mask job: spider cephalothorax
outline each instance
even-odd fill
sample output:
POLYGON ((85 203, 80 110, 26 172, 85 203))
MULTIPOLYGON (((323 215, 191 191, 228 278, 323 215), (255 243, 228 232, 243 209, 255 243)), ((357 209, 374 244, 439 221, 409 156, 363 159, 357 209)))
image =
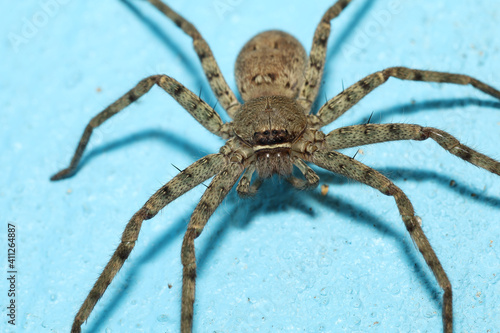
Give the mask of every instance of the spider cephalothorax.
POLYGON ((306 128, 307 124, 307 119, 302 108, 293 99, 282 96, 270 96, 255 98, 242 105, 233 122, 234 133, 243 143, 252 148, 255 155, 256 170, 261 178, 267 178, 276 173, 285 176, 291 174, 293 166, 292 157, 292 146, 300 139, 306 128))
POLYGON ((205 156, 185 169, 157 191, 131 219, 123 232, 121 242, 81 307, 73 323, 72 332, 79 332, 95 305, 127 258, 134 247, 144 220, 152 218, 169 203, 209 178, 214 177, 193 213, 182 243, 181 255, 183 270, 181 329, 182 333, 190 333, 193 325, 193 307, 195 296, 196 262, 194 239, 200 235, 209 218, 235 184, 238 183, 237 190, 242 196, 255 194, 262 180, 276 174, 283 176, 296 188, 302 189, 318 185, 319 178, 306 162, 366 184, 394 198, 407 230, 443 290, 443 332, 452 333, 453 327, 452 294, 451 283, 424 233, 411 203, 402 190, 379 172, 335 150, 387 141, 433 139, 448 152, 500 176, 500 163, 462 144, 451 135, 438 129, 409 124, 367 124, 338 128, 325 135, 319 129, 337 119, 365 96, 392 77, 404 80, 451 83, 465 85, 469 84, 485 93, 500 99, 500 91, 466 75, 393 67, 367 76, 325 103, 316 114, 310 112, 321 82, 331 21, 347 6, 350 0, 339 0, 327 10, 316 29, 309 57, 298 41, 289 34, 275 30, 258 34, 243 47, 236 62, 236 80, 244 105, 240 103, 225 81, 208 45, 194 26, 159 0, 148 0, 173 21, 187 34, 193 38, 194 47, 213 91, 233 121, 224 124, 215 110, 176 80, 166 75, 155 75, 142 80, 131 90, 91 120, 84 132, 69 167, 52 176, 52 181, 66 178, 74 172, 94 129, 146 93, 154 85, 161 87, 186 109, 196 120, 212 133, 228 140, 218 153, 205 156), (292 176, 294 166, 302 173, 303 178, 292 176), (256 170, 258 175, 252 185, 252 175, 256 170))

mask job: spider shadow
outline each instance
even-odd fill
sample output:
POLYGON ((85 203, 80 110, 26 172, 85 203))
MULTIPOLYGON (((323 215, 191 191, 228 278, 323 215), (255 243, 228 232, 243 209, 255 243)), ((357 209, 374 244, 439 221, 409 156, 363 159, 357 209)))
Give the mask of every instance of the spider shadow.
POLYGON ((197 144, 193 144, 187 141, 183 137, 166 132, 162 130, 154 129, 149 129, 132 134, 125 137, 95 148, 91 149, 88 153, 84 155, 73 174, 77 173, 95 158, 102 155, 112 152, 116 150, 120 150, 127 146, 138 144, 139 142, 144 141, 157 140, 162 142, 171 149, 176 149, 197 160, 207 155, 203 152, 210 151, 210 149, 201 147, 197 144))
POLYGON ((345 44, 349 37, 354 34, 358 30, 355 28, 359 27, 359 22, 363 20, 370 11, 376 1, 371 0, 367 0, 361 6, 355 13, 351 15, 350 23, 344 27, 339 36, 332 45, 328 47, 327 56, 328 61, 334 58, 340 53, 342 44, 345 44))
MULTIPOLYGON (((324 197, 315 191, 307 194, 316 199, 318 203, 334 209, 337 214, 345 215, 359 224, 363 224, 373 229, 382 236, 386 235, 393 238, 395 244, 400 247, 406 257, 405 262, 408 267, 415 267, 414 272, 417 278, 421 280, 429 297, 441 308, 441 297, 442 291, 439 287, 430 269, 419 254, 418 248, 414 245, 402 222, 399 226, 388 226, 387 223, 365 210, 362 206, 350 204, 339 198, 324 197), (412 243, 413 246, 408 245, 412 243), (347 212, 351 209, 350 213, 347 212)), ((420 183, 424 181, 431 181, 441 187, 484 205, 500 210, 500 196, 492 196, 480 193, 482 190, 456 183, 455 185, 453 178, 431 170, 417 170, 409 168, 390 167, 376 169, 397 184, 401 181, 412 181, 416 183, 420 183)), ((351 181, 332 173, 321 169, 316 171, 322 181, 334 186, 341 186, 351 181)), ((425 223, 425 217, 423 217, 425 223)))
MULTIPOLYGON (((197 256, 198 276, 202 277, 205 272, 204 267, 222 246, 218 246, 227 236, 230 229, 234 227, 244 229, 259 215, 266 215, 296 209, 312 217, 316 215, 304 198, 314 200, 315 203, 332 210, 337 214, 373 230, 382 237, 390 237, 403 254, 405 266, 410 267, 417 278, 421 281, 430 299, 436 303, 437 307, 442 307, 441 300, 442 291, 436 281, 432 272, 428 267, 410 237, 402 222, 396 225, 391 225, 382 218, 373 214, 361 205, 355 204, 334 195, 323 196, 317 191, 297 191, 292 186, 285 182, 277 184, 274 178, 268 184, 264 183, 259 191, 265 194, 261 196, 258 194, 243 205, 240 205, 240 200, 234 190, 227 199, 233 207, 220 221, 211 221, 216 223, 214 230, 210 232, 212 236, 201 248, 197 249, 197 256)), ((453 191, 462 196, 472 197, 479 202, 500 209, 500 198, 477 193, 477 190, 467 186, 458 184, 450 186, 451 178, 430 170, 417 170, 406 168, 383 168, 381 172, 396 181, 437 181, 438 185, 453 191)), ((322 180, 335 187, 348 186, 350 180, 327 171, 316 170, 322 180)))
MULTIPOLYGON (((211 89, 204 75, 202 75, 203 71, 200 71, 199 67, 192 62, 183 51, 182 47, 171 39, 169 37, 165 32, 165 28, 162 28, 160 24, 155 22, 149 17, 143 14, 139 7, 128 0, 120 0, 145 26, 149 28, 152 33, 165 45, 169 52, 170 52, 180 59, 181 62, 195 80, 195 86, 200 87, 200 91, 211 91, 211 89)), ((187 39, 191 38, 180 29, 176 32, 184 35, 187 39)), ((171 22, 173 24, 169 18, 164 17, 164 22, 171 22)), ((162 73, 153 73, 157 75, 162 73)), ((192 53, 195 54, 194 48, 192 53)))
MULTIPOLYGON (((440 173, 433 170, 426 170, 409 168, 393 167, 386 167, 384 168, 377 168, 376 170, 384 175, 397 185, 401 182, 411 181, 417 183, 421 183, 425 181, 431 181, 440 187, 483 205, 500 210, 500 196, 494 196, 481 193, 483 190, 479 188, 474 188, 470 186, 464 185, 456 182, 454 178, 440 173)), ((316 169, 315 172, 320 176, 321 182, 327 183, 330 185, 341 186, 351 181, 346 178, 341 177, 337 175, 321 169, 316 169)), ((406 194, 411 196, 411 192, 406 194)))
POLYGON ((404 181, 411 180, 417 183, 420 183, 424 181, 431 181, 442 187, 449 191, 453 191, 461 196, 466 197, 479 203, 500 210, 500 196, 493 196, 481 193, 482 189, 478 188, 474 189, 475 188, 458 183, 450 176, 441 174, 431 170, 416 170, 408 168, 389 167, 377 170, 382 173, 387 177, 393 181, 403 180, 404 181))
MULTIPOLYGON (((433 111, 449 109, 460 107, 476 106, 480 107, 500 109, 500 102, 497 101, 485 100, 474 98, 460 98, 458 99, 455 98, 451 99, 445 99, 433 100, 411 103, 399 105, 382 110, 376 112, 377 116, 372 118, 372 123, 383 122, 386 118, 391 120, 396 116, 417 114, 423 111, 433 111)), ((364 117, 365 118, 354 123, 356 124, 365 124, 368 118, 364 117)))
MULTIPOLYGON (((390 225, 381 218, 371 213, 361 205, 355 204, 336 196, 323 196, 317 191, 295 191, 291 185, 284 183, 280 186, 274 186, 266 188, 264 183, 261 189, 268 191, 266 195, 261 197, 257 194, 247 209, 243 208, 236 203, 235 206, 217 226, 211 234, 215 235, 204 247, 197 250, 198 256, 197 264, 199 277, 203 276, 205 264, 209 262, 211 257, 221 248, 218 244, 223 241, 231 227, 245 228, 254 219, 260 215, 267 215, 272 212, 294 209, 298 209, 314 218, 315 213, 303 199, 307 198, 313 200, 318 204, 332 210, 337 214, 373 230, 381 236, 393 238, 395 244, 405 254, 404 261, 407 267, 412 267, 418 279, 422 281, 430 298, 440 306, 440 297, 441 291, 432 274, 418 254, 418 250, 413 244, 403 224, 395 226, 390 225)), ((335 184, 335 187, 348 186, 347 179, 325 171, 318 172, 322 180, 326 179, 329 184, 335 184)), ((407 176, 403 171, 401 175, 407 176)))

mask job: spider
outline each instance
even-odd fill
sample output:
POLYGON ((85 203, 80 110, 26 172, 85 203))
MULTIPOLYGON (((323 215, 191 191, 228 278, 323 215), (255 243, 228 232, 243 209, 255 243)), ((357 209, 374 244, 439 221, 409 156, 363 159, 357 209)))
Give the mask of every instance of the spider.
POLYGON ((133 216, 125 227, 120 243, 75 317, 71 331, 79 332, 92 310, 130 254, 138 238, 143 221, 153 218, 165 206, 191 189, 212 177, 213 178, 192 214, 182 243, 181 258, 183 269, 181 311, 181 333, 192 332, 196 274, 196 262, 194 241, 202 232, 208 220, 235 184, 238 194, 244 197, 255 195, 264 180, 276 174, 298 189, 310 189, 318 185, 319 177, 306 162, 365 184, 394 199, 407 231, 444 292, 442 314, 444 332, 453 332, 452 290, 450 281, 422 229, 411 203, 403 191, 382 174, 358 161, 337 151, 344 148, 397 140, 419 140, 432 139, 449 152, 466 161, 500 176, 500 163, 460 143, 456 138, 439 129, 410 124, 367 124, 342 127, 325 134, 320 129, 338 118, 369 93, 392 77, 404 80, 449 83, 469 85, 500 100, 500 91, 467 75, 414 69, 403 67, 391 67, 367 76, 328 101, 314 114, 312 108, 317 96, 323 72, 331 22, 352 0, 339 0, 328 9, 317 26, 309 56, 301 44, 288 33, 276 30, 262 32, 247 42, 237 57, 235 73, 241 103, 226 82, 207 43, 195 27, 160 0, 148 1, 192 38, 194 47, 210 85, 222 107, 233 120, 224 124, 213 108, 177 81, 166 75, 155 75, 146 78, 92 119, 85 129, 69 166, 51 177, 53 181, 66 178, 74 174, 94 129, 145 94, 156 84, 165 90, 207 130, 227 141, 218 153, 205 156, 183 170, 154 194, 133 216), (302 177, 293 174, 294 167, 298 169, 302 177))

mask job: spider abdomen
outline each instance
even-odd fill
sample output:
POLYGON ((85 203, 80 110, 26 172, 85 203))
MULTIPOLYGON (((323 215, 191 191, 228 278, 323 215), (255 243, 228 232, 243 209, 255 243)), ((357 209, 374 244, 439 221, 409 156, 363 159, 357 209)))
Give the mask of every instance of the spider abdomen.
POLYGON ((235 74, 238 88, 244 102, 257 97, 279 95, 295 99, 298 96, 299 90, 304 81, 304 71, 306 67, 307 54, 303 47, 298 40, 289 34, 278 30, 272 30, 263 32, 255 36, 248 42, 244 46, 240 52, 237 59, 235 69, 235 74))

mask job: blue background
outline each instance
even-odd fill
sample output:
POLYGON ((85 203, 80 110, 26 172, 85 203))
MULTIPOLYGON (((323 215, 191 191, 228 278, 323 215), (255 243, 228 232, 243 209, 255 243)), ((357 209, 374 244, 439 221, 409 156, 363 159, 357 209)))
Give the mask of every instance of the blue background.
MULTIPOLYGON (((131 216, 162 185, 182 169, 208 153, 217 152, 223 142, 194 121, 172 98, 157 88, 96 130, 76 175, 64 181, 50 182, 49 177, 68 164, 84 127, 91 118, 146 76, 164 72, 178 80, 213 105, 215 101, 187 36, 145 1, 60 1, 58 6, 47 9, 42 1, 19 1, 0 4, 0 218, 2 225, 0 248, 6 252, 6 226, 9 221, 17 226, 17 327, 6 326, 7 280, 0 277, 1 325, 8 332, 68 332, 75 314, 119 242, 121 232, 131 216)), ((406 233, 393 199, 367 187, 318 170, 322 183, 331 185, 325 197, 318 189, 302 193, 275 179, 268 181, 254 199, 241 199, 233 192, 221 205, 196 243, 198 263, 197 297, 195 305, 195 332, 303 331, 308 332, 438 332, 442 329, 440 288, 406 233)), ((364 147, 355 158, 383 172, 407 193, 423 223, 424 228, 453 285, 455 332, 500 332, 500 178, 454 157, 430 140, 423 142, 396 142, 364 147)), ((414 1, 355 0, 334 23, 320 103, 370 73, 396 65, 469 74, 500 89, 500 2, 452 0, 414 1)), ((187 221, 205 187, 200 186, 172 203, 152 220, 145 222, 135 249, 83 327, 83 332, 178 332, 181 290, 180 246, 187 221)), ((469 87, 390 80, 324 131, 366 121, 373 111, 373 123, 404 122, 442 128, 487 155, 500 159, 500 102, 469 87)), ((197 26, 209 43, 230 86, 234 89, 233 67, 238 51, 251 36, 266 29, 282 29, 295 35, 309 51, 315 27, 332 0, 318 0, 313 7, 302 1, 184 1, 171 1, 172 6, 197 26)), ((6 273, 6 254, 0 259, 6 273)), ((352 156, 357 149, 344 151, 352 156)))

